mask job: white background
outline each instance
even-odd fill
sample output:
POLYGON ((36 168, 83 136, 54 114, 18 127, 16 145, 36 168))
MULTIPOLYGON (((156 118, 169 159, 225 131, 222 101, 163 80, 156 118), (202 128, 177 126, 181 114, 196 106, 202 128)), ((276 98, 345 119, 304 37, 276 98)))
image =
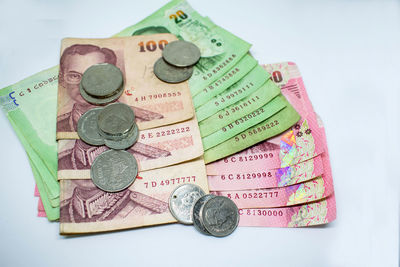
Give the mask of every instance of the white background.
MULTIPOLYGON (((36 218, 37 200, 33 197, 34 181, 26 155, 5 115, 0 115, 0 190, 0 266, 214 266, 397 266, 399 247, 399 135, 400 21, 400 3, 392 1, 242 1, 190 0, 191 5, 203 15, 207 15, 217 24, 253 44, 251 51, 260 63, 273 63, 281 61, 292 61, 298 64, 315 109, 323 119, 327 133, 337 201, 337 220, 327 226, 308 229, 240 228, 229 237, 220 239, 201 235, 192 227, 178 224, 71 238, 58 236, 58 223, 49 223, 45 218, 36 218)), ((165 1, 99 1, 51 1, 42 0, 22 2, 9 0, 0 1, 0 89, 39 71, 58 64, 60 41, 63 37, 107 37, 142 19, 163 5, 165 1)))

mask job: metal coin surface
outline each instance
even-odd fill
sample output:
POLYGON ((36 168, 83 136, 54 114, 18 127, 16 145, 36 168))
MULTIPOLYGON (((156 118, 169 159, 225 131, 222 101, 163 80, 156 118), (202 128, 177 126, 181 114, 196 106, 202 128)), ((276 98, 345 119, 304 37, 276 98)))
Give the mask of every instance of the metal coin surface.
POLYGON ((116 101, 122 94, 124 90, 123 89, 123 88, 114 95, 110 97, 106 98, 99 98, 93 97, 87 94, 83 89, 81 85, 80 86, 80 91, 81 95, 87 102, 92 104, 95 105, 103 105, 116 101))
POLYGON ((95 97, 102 98, 107 98, 115 94, 122 87, 124 82, 122 73, 120 69, 114 65, 106 63, 96 64, 90 67, 83 73, 81 83, 82 87, 88 95, 95 97))
POLYGON ((184 224, 193 224, 191 213, 193 207, 196 201, 205 194, 203 190, 198 186, 193 184, 183 184, 175 189, 171 194, 169 200, 169 208, 173 216, 180 222, 184 224))
POLYGON ((236 205, 233 201, 226 197, 221 196, 217 196, 205 202, 202 212, 202 217, 204 226, 211 235, 219 237, 223 237, 228 235, 232 233, 237 227, 239 222, 239 214, 238 209, 236 205))
POLYGON ((105 144, 104 139, 99 133, 97 121, 98 115, 101 111, 104 108, 94 108, 92 109, 91 109, 86 112, 79 118, 77 126, 77 132, 80 138, 85 142, 91 145, 99 146, 105 144))
POLYGON ((124 149, 126 149, 132 146, 138 140, 139 132, 137 125, 135 124, 131 131, 129 133, 126 137, 120 140, 116 140, 104 139, 105 143, 106 146, 110 148, 119 150, 124 149))
POLYGON ((99 113, 98 118, 98 127, 104 134, 108 135, 117 139, 130 131, 135 123, 135 116, 133 111, 128 105, 121 103, 113 103, 108 105, 99 113))
POLYGON ((196 229, 200 232, 206 235, 210 235, 210 234, 204 226, 203 221, 201 214, 202 207, 203 207, 206 202, 210 199, 215 197, 214 195, 208 194, 199 198, 195 203, 193 207, 192 213, 192 217, 193 223, 196 229))
POLYGON ((162 57, 155 62, 153 70, 155 75, 161 80, 168 83, 179 83, 184 81, 188 79, 192 76, 193 72, 193 68, 191 67, 184 67, 182 68, 171 65, 164 61, 162 57))
POLYGON ((137 176, 138 170, 137 162, 133 155, 126 151, 122 150, 107 150, 96 157, 92 165, 91 170, 91 178, 94 184, 99 188, 104 191, 109 192, 116 192, 121 191, 129 187, 133 183, 137 176))
POLYGON ((83 75, 80 85, 80 92, 83 98, 88 102, 97 105, 103 105, 112 102, 116 100, 120 97, 123 92, 123 84, 124 84, 122 72, 115 66, 111 64, 105 63, 93 65, 86 70, 83 75))
POLYGON ((167 44, 163 50, 162 55, 165 61, 170 64, 179 67, 186 67, 191 66, 195 64, 199 61, 201 54, 199 48, 193 43, 181 40, 177 40, 179 41, 174 41, 167 44))

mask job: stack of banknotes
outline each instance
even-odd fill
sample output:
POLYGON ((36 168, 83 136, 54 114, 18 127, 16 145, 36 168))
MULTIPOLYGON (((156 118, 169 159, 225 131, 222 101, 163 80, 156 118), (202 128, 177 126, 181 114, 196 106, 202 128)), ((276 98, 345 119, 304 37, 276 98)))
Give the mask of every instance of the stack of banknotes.
POLYGON ((329 158, 322 121, 314 111, 308 97, 297 66, 289 62, 261 66, 249 53, 251 45, 215 24, 207 17, 200 16, 185 0, 173 0, 142 21, 107 39, 85 39, 65 38, 61 44, 60 65, 43 71, 17 83, 0 90, 0 104, 27 153, 36 183, 35 195, 40 197, 38 201, 38 216, 46 216, 50 221, 60 220, 60 234, 70 234, 98 232, 175 222, 168 208, 168 195, 178 186, 184 183, 193 183, 214 194, 230 197, 239 208, 241 226, 265 226, 288 227, 307 226, 326 223, 336 219, 336 210, 329 158), (138 142, 127 150, 135 156, 139 166, 139 175, 131 187, 118 193, 106 193, 96 187, 90 179, 90 167, 97 155, 106 150, 106 146, 92 147, 78 138, 76 124, 82 114, 93 106, 84 101, 78 91, 83 72, 95 63, 108 63, 116 65, 125 75, 125 89, 119 101, 133 107, 140 132, 138 142), (154 62, 160 57, 164 46, 179 38, 193 43, 200 49, 201 59, 194 67, 193 75, 187 82, 168 84, 157 79, 153 72, 154 62))

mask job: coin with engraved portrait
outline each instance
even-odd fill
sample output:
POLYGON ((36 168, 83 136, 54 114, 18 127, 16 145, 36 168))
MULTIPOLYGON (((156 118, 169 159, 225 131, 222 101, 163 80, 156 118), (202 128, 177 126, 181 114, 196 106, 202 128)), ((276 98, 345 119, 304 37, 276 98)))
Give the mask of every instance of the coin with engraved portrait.
POLYGON ((195 64, 199 61, 201 54, 199 48, 194 44, 190 42, 181 40, 177 40, 169 43, 166 45, 162 53, 162 56, 165 61, 170 64, 177 67, 187 67, 191 66, 195 64))
POLYGON ((112 149, 104 152, 97 156, 93 162, 90 173, 93 183, 100 189, 107 192, 116 192, 121 191, 127 188, 135 181, 138 171, 138 167, 137 162, 133 155, 126 151, 122 150, 112 150, 112 149))
POLYGON ((102 63, 93 65, 86 70, 83 74, 80 84, 80 92, 83 98, 90 103, 97 105, 101 105, 109 103, 114 101, 120 97, 123 91, 123 87, 124 83, 123 75, 120 69, 112 64, 106 63, 102 63))
POLYGON ((203 219, 201 214, 202 208, 206 202, 212 198, 216 197, 210 193, 199 198, 195 203, 193 207, 192 213, 192 217, 193 223, 196 229, 200 232, 206 235, 210 235, 210 234, 204 226, 203 219))
POLYGON ((128 105, 118 102, 107 105, 99 114, 98 117, 98 127, 102 135, 108 139, 120 140, 127 136, 130 130, 131 131, 135 124, 135 116, 133 110, 128 105))
POLYGON ((155 75, 161 80, 168 83, 179 83, 185 81, 191 77, 193 73, 193 68, 191 67, 177 67, 167 63, 162 57, 155 62, 153 70, 155 75))
POLYGON ((232 233, 237 227, 239 222, 239 214, 238 209, 236 205, 233 201, 226 197, 222 196, 216 196, 216 197, 209 199, 204 205, 201 213, 203 221, 204 226, 211 235, 219 237, 223 237, 228 235, 232 233))
POLYGON ((104 108, 94 108, 92 109, 91 109, 86 112, 79 118, 77 126, 77 132, 79 136, 85 143, 96 146, 104 145, 105 144, 104 139, 100 134, 98 128, 97 119, 99 112, 104 108))
POLYGON ((173 216, 180 222, 184 224, 193 224, 192 217, 192 209, 196 201, 205 194, 203 190, 198 186, 193 184, 183 184, 175 189, 171 194, 169 198, 169 208, 173 216))

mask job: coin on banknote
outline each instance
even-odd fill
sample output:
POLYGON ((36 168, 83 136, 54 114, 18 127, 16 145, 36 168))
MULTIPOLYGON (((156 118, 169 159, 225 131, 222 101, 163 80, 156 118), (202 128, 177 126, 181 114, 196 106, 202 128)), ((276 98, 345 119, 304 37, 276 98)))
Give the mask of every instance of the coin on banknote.
POLYGON ((238 209, 236 205, 233 201, 226 197, 222 196, 217 196, 210 199, 204 204, 201 215, 203 220, 204 226, 210 234, 214 236, 221 237, 226 236, 230 234, 237 228, 239 221, 239 214, 238 209))
POLYGON ((169 207, 172 214, 178 221, 184 224, 191 224, 193 223, 191 214, 193 206, 197 200, 205 194, 203 190, 199 186, 192 184, 183 184, 175 189, 171 194, 169 200, 169 207))
POLYGON ((161 57, 155 62, 153 70, 155 75, 161 80, 168 83, 179 83, 184 81, 188 79, 192 76, 193 72, 193 68, 191 67, 182 67, 182 68, 174 66, 165 62, 163 58, 161 57))
POLYGON ((122 150, 112 150, 112 149, 104 152, 95 158, 91 167, 91 178, 94 184, 99 188, 104 191, 109 192, 117 192, 123 190, 127 188, 133 183, 136 178, 138 171, 138 167, 137 162, 133 155, 126 151, 122 150))
POLYGON ((118 102, 107 105, 99 114, 98 117, 98 126, 101 133, 104 136, 108 139, 120 140, 124 138, 133 127, 135 123, 135 116, 133 111, 128 105, 118 102))
POLYGON ((122 149, 126 149, 132 146, 138 140, 139 132, 136 122, 133 127, 130 131, 127 136, 120 140, 116 140, 106 139, 104 141, 106 146, 113 149, 118 149, 118 150, 122 149))
POLYGON ((99 105, 108 103, 114 101, 119 98, 123 91, 123 86, 124 82, 123 75, 120 69, 114 65, 106 63, 91 65, 83 74, 82 79, 80 83, 80 92, 83 98, 90 103, 99 105))
POLYGON ((210 199, 216 197, 210 193, 199 198, 195 203, 193 207, 192 213, 192 217, 193 223, 196 229, 200 232, 207 235, 211 235, 210 234, 204 226, 203 219, 201 215, 202 208, 206 202, 210 199))
POLYGON ((85 142, 91 145, 100 146, 100 145, 104 145, 104 138, 99 134, 97 119, 99 114, 103 108, 94 108, 92 109, 91 109, 86 112, 79 118, 77 126, 77 132, 80 138, 85 142))
POLYGON ((166 45, 162 53, 162 55, 165 61, 170 64, 179 67, 186 67, 191 66, 195 64, 199 61, 201 54, 199 48, 194 44, 190 42, 181 40, 177 40, 169 43, 166 45))

